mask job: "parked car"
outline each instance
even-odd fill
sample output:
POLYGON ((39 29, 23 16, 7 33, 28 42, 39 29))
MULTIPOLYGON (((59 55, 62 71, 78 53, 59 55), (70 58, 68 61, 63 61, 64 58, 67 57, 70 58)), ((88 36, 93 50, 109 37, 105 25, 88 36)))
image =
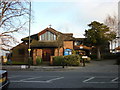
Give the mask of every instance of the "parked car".
POLYGON ((0 89, 6 90, 8 87, 9 86, 8 73, 6 70, 0 70, 0 77, 1 75, 0 80, 0 89))

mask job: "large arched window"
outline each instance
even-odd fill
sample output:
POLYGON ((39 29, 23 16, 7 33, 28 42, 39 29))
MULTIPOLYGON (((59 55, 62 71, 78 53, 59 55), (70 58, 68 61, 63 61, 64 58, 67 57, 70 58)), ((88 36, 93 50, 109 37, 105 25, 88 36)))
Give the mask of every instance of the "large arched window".
POLYGON ((40 40, 44 41, 47 41, 56 40, 56 35, 48 31, 43 34, 39 36, 39 40, 42 41, 40 40))

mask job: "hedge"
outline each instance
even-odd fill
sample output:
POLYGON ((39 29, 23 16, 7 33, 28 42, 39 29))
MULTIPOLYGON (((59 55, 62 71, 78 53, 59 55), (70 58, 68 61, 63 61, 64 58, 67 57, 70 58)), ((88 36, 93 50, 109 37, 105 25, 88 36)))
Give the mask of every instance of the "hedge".
POLYGON ((64 60, 67 65, 70 66, 79 66, 80 64, 80 56, 78 55, 66 55, 68 56, 64 56, 64 60))
POLYGON ((116 54, 110 53, 105 53, 107 54, 103 54, 101 55, 103 59, 116 59, 117 58, 116 54))
POLYGON ((54 56, 53 59, 53 65, 55 65, 59 66, 63 65, 63 63, 64 57, 62 56, 54 56))
POLYGON ((39 56, 37 56, 36 61, 36 65, 40 65, 42 62, 42 58, 39 56))
POLYGON ((53 65, 57 65, 61 66, 61 65, 74 66, 79 66, 80 64, 80 56, 78 55, 69 55, 65 56, 54 56, 53 59, 53 65))

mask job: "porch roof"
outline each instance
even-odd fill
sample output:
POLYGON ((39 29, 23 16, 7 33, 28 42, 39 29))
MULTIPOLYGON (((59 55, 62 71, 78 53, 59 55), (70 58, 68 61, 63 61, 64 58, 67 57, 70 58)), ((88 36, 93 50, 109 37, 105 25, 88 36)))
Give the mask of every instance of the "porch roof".
POLYGON ((56 48, 62 46, 62 44, 61 44, 56 41, 39 41, 33 40, 30 45, 31 45, 32 48, 46 48, 44 47, 48 48, 52 48, 52 47, 56 48))

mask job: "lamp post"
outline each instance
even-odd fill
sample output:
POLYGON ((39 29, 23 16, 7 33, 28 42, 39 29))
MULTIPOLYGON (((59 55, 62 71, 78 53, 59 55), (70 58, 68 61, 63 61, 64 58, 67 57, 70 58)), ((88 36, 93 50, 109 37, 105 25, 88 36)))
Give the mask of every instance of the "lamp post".
POLYGON ((31 24, 31 2, 30 0, 29 11, 29 45, 28 50, 29 54, 28 61, 28 68, 30 68, 30 50, 31 52, 30 45, 30 36, 31 24))

